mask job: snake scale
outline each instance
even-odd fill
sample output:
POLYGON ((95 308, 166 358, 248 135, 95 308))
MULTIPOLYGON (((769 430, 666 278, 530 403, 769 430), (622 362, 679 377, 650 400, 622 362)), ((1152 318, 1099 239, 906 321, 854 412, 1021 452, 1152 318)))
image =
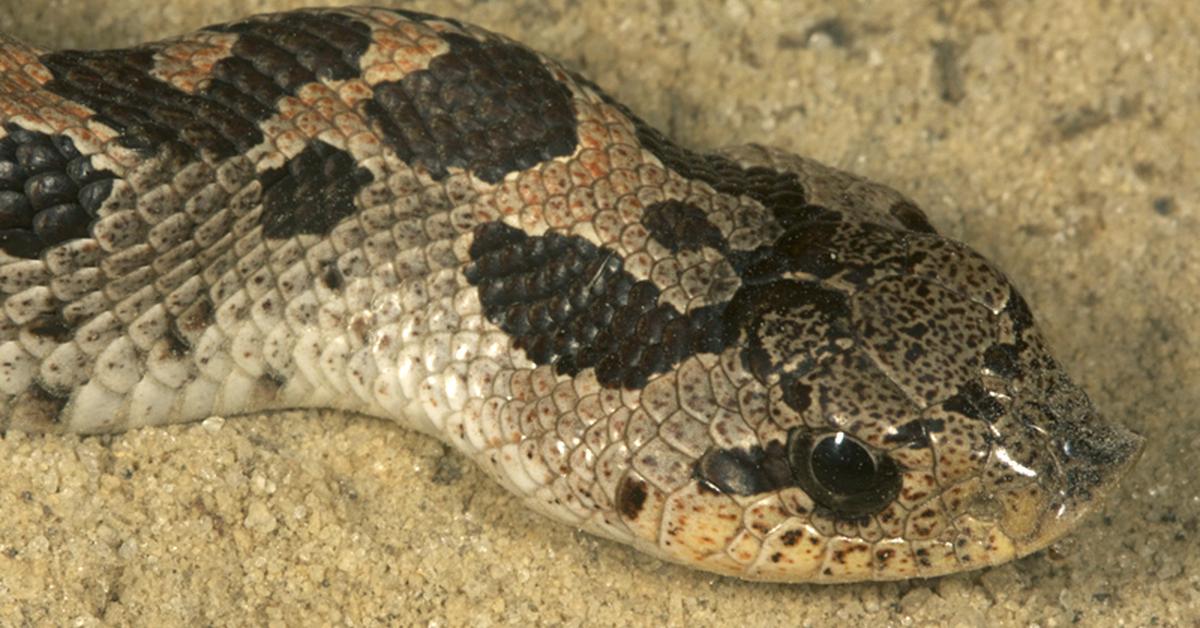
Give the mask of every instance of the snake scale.
POLYGON ((528 506, 555 519, 684 565, 754 580, 824 582, 925 577, 996 564, 1040 549, 1066 533, 1111 489, 1136 458, 1142 438, 1102 419, 1048 351, 1025 301, 997 268, 966 246, 940 236, 913 202, 884 186, 780 150, 750 144, 705 155, 678 145, 577 73, 503 36, 452 19, 396 9, 346 8, 263 15, 120 51, 44 51, 0 35, 0 429, 91 434, 275 409, 332 408, 389 419, 440 438, 470 458, 528 506))

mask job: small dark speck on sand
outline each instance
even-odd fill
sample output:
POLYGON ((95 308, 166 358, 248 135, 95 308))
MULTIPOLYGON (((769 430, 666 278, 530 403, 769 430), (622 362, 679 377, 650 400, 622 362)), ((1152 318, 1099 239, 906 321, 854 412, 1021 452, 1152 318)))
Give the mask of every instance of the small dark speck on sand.
POLYGON ((1062 140, 1070 140, 1087 132, 1105 125, 1110 121, 1110 117, 1107 113, 1085 106, 1075 111, 1057 116, 1053 122, 1062 140))
POLYGON ((455 483, 463 477, 462 459, 448 447, 444 447, 442 455, 438 457, 435 463, 434 472, 432 478, 433 482, 440 485, 449 485, 455 483))
POLYGON ((956 42, 949 40, 937 40, 932 42, 934 57, 934 68, 936 80, 942 100, 955 105, 966 97, 966 91, 963 74, 959 64, 960 47, 956 42))

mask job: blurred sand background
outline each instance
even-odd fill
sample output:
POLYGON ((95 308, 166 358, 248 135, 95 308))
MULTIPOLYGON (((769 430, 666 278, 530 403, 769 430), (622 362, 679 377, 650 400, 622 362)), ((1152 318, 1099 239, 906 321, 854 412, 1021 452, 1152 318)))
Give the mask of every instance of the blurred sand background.
MULTIPOLYGON (((0 625, 661 625, 1026 625, 1200 625, 1200 484, 1195 462, 1200 443, 1200 53, 1200 2, 893 1, 645 0, 472 2, 455 0, 402 4, 482 24, 559 57, 684 143, 700 148, 753 141, 774 143, 890 184, 917 200, 940 231, 974 245, 1008 272, 1030 301, 1057 354, 1105 413, 1147 436, 1146 454, 1116 495, 1067 540, 1046 552, 994 569, 926 581, 827 587, 748 584, 671 566, 538 518, 439 443, 379 421, 327 412, 294 412, 92 438, 5 435, 0 448, 0 625)), ((254 13, 303 5, 285 0, 137 1, 0 0, 0 29, 47 48, 125 46, 254 13)))

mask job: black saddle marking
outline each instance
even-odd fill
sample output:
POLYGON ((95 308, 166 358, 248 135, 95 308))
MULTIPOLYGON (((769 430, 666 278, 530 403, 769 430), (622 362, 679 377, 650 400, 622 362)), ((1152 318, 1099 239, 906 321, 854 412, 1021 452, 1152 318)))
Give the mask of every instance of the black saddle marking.
POLYGON ((259 177, 264 189, 261 221, 264 237, 277 239, 287 238, 300 234, 326 234, 343 219, 356 211, 355 198, 360 190, 375 178, 366 168, 357 167, 350 154, 319 140, 311 140, 303 151, 291 159, 283 166, 263 172, 259 177))
POLYGON ((578 142, 577 127, 569 89, 557 80, 534 53, 517 45, 495 41, 482 41, 455 33, 443 33, 451 51, 434 58, 427 69, 411 73, 400 80, 374 85, 374 98, 365 103, 364 111, 389 146, 406 162, 426 168, 435 180, 443 180, 451 167, 466 169, 488 183, 497 183, 510 173, 527 170, 536 164, 573 153, 578 142))
POLYGON ((64 135, 50 135, 26 130, 14 124, 5 126, 8 135, 0 140, 0 249, 13 256, 34 259, 51 246, 70 239, 88 237, 90 226, 102 204, 110 195, 115 177, 113 173, 93 167, 90 157, 81 155, 70 138, 64 135))
POLYGON ((358 59, 370 44, 370 28, 348 16, 332 13, 296 13, 277 16, 265 16, 228 25, 208 27, 210 31, 239 34, 229 56, 213 65, 212 78, 202 83, 197 93, 191 95, 152 75, 161 44, 104 51, 59 51, 42 55, 39 60, 51 71, 53 78, 44 89, 96 111, 96 120, 118 131, 120 145, 137 150, 150 151, 168 141, 180 143, 220 161, 241 153, 264 141, 259 123, 275 114, 279 97, 296 94, 303 85, 317 81, 351 78, 359 73, 358 59))
POLYGON ((477 226, 470 252, 472 261, 464 272, 467 280, 478 288, 486 317, 514 338, 517 345, 538 365, 553 364, 558 374, 574 375, 585 368, 594 367, 598 381, 606 387, 641 388, 652 374, 665 372, 693 353, 722 351, 730 342, 720 318, 724 305, 701 307, 684 315, 671 305, 659 304, 659 290, 651 281, 639 281, 623 269, 623 259, 610 249, 596 246, 581 237, 550 233, 533 237, 498 221, 477 226))

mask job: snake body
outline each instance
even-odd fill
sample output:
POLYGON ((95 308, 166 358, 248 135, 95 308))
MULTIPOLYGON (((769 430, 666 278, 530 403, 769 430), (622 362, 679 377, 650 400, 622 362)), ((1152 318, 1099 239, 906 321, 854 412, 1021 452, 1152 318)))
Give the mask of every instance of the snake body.
POLYGON ((825 582, 931 576, 994 564, 1037 550, 1062 535, 1108 491, 1136 457, 1141 438, 1102 419, 1047 350, 1024 300, 999 270, 971 249, 938 234, 915 204, 888 188, 780 150, 752 145, 701 155, 656 131, 585 78, 511 40, 457 20, 394 9, 348 8, 263 15, 120 51, 44 51, 0 35, 0 429, 90 434, 284 408, 335 408, 389 419, 440 438, 479 464, 525 504, 555 519, 679 563, 748 579, 825 582))

